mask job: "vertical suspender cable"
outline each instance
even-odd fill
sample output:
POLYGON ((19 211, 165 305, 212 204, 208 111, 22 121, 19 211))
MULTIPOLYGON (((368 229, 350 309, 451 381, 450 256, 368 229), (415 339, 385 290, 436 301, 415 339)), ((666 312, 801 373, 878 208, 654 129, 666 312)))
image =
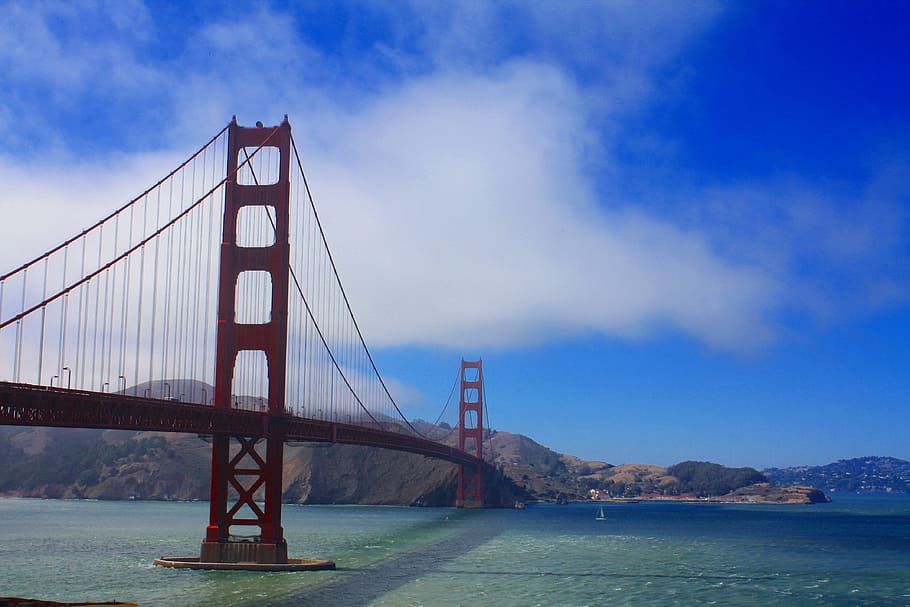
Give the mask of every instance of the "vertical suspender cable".
MULTIPOLYGON (((41 323, 39 349, 39 357, 37 379, 36 384, 41 385, 42 383, 43 362, 44 354, 45 328, 46 312, 46 306, 42 306, 41 313, 41 323)), ((44 265, 44 272, 42 294, 42 300, 46 300, 47 292, 48 268, 49 258, 45 256, 44 265)))
MULTIPOLYGON (((86 285, 79 286, 79 304, 77 316, 76 333, 76 347, 74 355, 74 361, 78 362, 82 348, 82 327, 83 303, 86 285)), ((80 276, 85 276, 85 266, 86 240, 85 232, 83 232, 80 268, 80 276)), ((74 375, 72 367, 70 369, 70 378, 74 375)))
POLYGON ((156 216, 156 224, 155 249, 153 269, 153 281, 151 297, 152 304, 151 321, 148 385, 149 395, 152 395, 151 391, 154 374, 154 369, 156 334, 158 291, 159 261, 160 245, 160 222, 161 192, 159 188, 157 193, 156 216))
MULTIPOLYGON (((138 296, 138 314, 136 340, 136 347, 135 360, 133 372, 133 395, 138 397, 141 353, 142 351, 141 342, 143 326, 143 304, 145 297, 144 285, 145 279, 145 256, 146 246, 143 244, 140 251, 140 262, 138 296)), ((144 196, 142 240, 146 240, 147 232, 148 208, 148 195, 144 196)), ((124 376, 127 370, 124 369, 124 376)))
MULTIPOLYGON (((199 302, 197 293, 196 300, 192 306, 192 329, 189 333, 191 342, 190 363, 191 372, 190 377, 191 382, 190 386, 191 394, 187 397, 189 402, 199 402, 196 397, 196 388, 199 377, 197 373, 199 362, 197 355, 198 333, 199 302)), ((193 285, 199 285, 202 260, 202 238, 203 222, 200 217, 204 214, 200 212, 195 215, 195 251, 193 263, 194 277, 193 285)), ((194 161, 191 192, 191 198, 195 200, 196 196, 196 165, 194 161)), ((203 155, 203 175, 204 171, 205 154, 203 155)), ((187 291, 192 292, 193 288, 187 291)))
MULTIPOLYGON (((97 349, 97 335, 98 331, 97 320, 99 316, 99 305, 101 286, 101 277, 99 276, 96 281, 95 288, 95 305, 94 316, 92 326, 92 350, 91 354, 90 389, 94 390, 95 370, 95 365, 97 349)), ((103 224, 99 229, 98 264, 99 269, 103 264, 102 258, 103 248, 103 224)), ((88 324, 88 317, 86 321, 88 324)))
MULTIPOLYGON (((209 218, 206 231, 206 237, 204 249, 205 253, 205 284, 204 302, 202 360, 202 380, 207 381, 208 362, 207 361, 208 351, 209 311, 210 281, 211 277, 210 273, 211 265, 212 226, 214 209, 215 204, 213 200, 209 206, 209 218)), ((217 145, 212 154, 212 182, 214 185, 215 177, 215 160, 217 157, 217 145)), ((204 161, 203 166, 203 173, 207 172, 207 168, 204 161)), ((206 190, 206 183, 203 177, 203 190, 206 190)), ((203 401, 208 400, 204 396, 203 401)))
MULTIPOLYGON (((172 337, 173 345, 168 354, 167 361, 171 368, 165 373, 169 388, 168 398, 179 397, 179 385, 176 373, 181 362, 180 345, 181 320, 182 316, 183 273, 184 269, 183 249, 185 221, 181 221, 171 229, 175 234, 172 247, 169 254, 173 259, 171 267, 172 280, 171 310, 173 317, 168 320, 167 329, 172 337)), ((185 175, 182 171, 179 176, 181 181, 176 198, 176 206, 179 211, 183 208, 185 175)))
MULTIPOLYGON (((128 297, 133 280, 133 272, 132 255, 128 255, 124 261, 125 268, 124 271, 125 278, 123 294, 123 333, 120 337, 120 360, 122 361, 123 375, 126 375, 126 366, 127 346, 129 338, 128 334, 130 325, 130 309, 128 297)), ((129 228, 127 231, 127 250, 133 249, 133 224, 135 221, 135 216, 132 205, 130 205, 130 211, 129 228)), ((136 396, 136 392, 139 388, 137 379, 138 375, 134 368, 133 396, 136 396)))
POLYGON ((341 293, 350 316, 357 331, 358 337, 369 359, 370 364, 386 395, 400 417, 414 433, 423 436, 413 426, 402 413, 387 387, 366 344, 350 305, 336 268, 323 230, 316 211, 314 202, 302 164, 301 158, 294 139, 292 135, 291 142, 307 195, 317 225, 324 244, 326 253, 331 264, 341 293))
MULTIPOLYGON (((166 385, 170 388, 167 375, 168 371, 167 365, 170 343, 170 333, 171 323, 170 319, 171 305, 171 292, 173 257, 173 240, 174 238, 173 229, 168 230, 167 245, 167 252, 164 300, 163 327, 164 330, 161 359, 161 366, 162 380, 161 389, 162 391, 161 398, 170 398, 169 389, 166 394, 164 391, 166 385)), ((173 197, 173 179, 169 181, 168 204, 168 217, 172 217, 173 197)))
MULTIPOLYGON (((58 364, 57 373, 58 379, 62 378, 62 373, 66 352, 66 343, 67 331, 69 294, 65 294, 61 307, 60 326, 60 341, 58 353, 58 364)), ((63 269, 61 281, 61 289, 65 288, 67 270, 69 245, 63 248, 64 254, 63 269)))
MULTIPOLYGON (((110 289, 111 275, 110 276, 111 268, 105 269, 105 279, 104 302, 102 315, 101 348, 100 357, 101 361, 100 380, 100 388, 103 393, 104 389, 104 378, 105 374, 104 357, 106 347, 108 340, 108 325, 107 321, 108 307, 108 298, 110 289)), ((119 222, 120 214, 115 215, 114 241, 113 246, 114 247, 113 256, 116 258, 119 233, 119 222)), ((116 280, 116 271, 117 265, 113 265, 114 277, 116 280)), ((98 319, 96 314, 95 322, 97 328, 98 319)), ((93 358, 93 377, 94 375, 94 356, 93 358)), ((113 322, 111 322, 111 331, 113 327, 113 322)), ((99 265, 102 263, 99 258, 99 265)))

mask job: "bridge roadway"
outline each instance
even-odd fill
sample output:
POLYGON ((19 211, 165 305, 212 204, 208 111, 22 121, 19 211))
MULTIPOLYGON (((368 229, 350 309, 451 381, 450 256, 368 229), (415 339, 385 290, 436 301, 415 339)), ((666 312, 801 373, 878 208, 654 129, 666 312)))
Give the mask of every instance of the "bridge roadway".
POLYGON ((285 424, 285 439, 291 440, 371 446, 420 454, 462 465, 476 466, 484 462, 471 454, 429 439, 385 429, 293 416, 276 416, 254 411, 217 408, 213 406, 105 393, 4 382, 0 382, 0 425, 39 426, 116 429, 206 434, 225 434, 250 437, 264 437, 268 435, 270 425, 277 422, 285 424))

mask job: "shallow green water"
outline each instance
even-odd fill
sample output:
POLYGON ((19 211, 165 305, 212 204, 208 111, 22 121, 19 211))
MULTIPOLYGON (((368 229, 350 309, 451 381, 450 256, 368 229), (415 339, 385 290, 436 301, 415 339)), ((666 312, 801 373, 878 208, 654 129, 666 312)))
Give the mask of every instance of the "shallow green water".
POLYGON ((638 503, 607 506, 607 521, 597 523, 592 505, 536 506, 523 511, 353 507, 286 507, 283 520, 292 555, 335 559, 340 569, 333 572, 275 573, 181 571, 153 567, 154 556, 196 556, 208 513, 207 503, 114 502, 0 499, 0 594, 62 600, 131 600, 146 606, 233 605, 343 606, 558 605, 910 605, 910 497, 846 497, 826 505, 799 507, 638 503))

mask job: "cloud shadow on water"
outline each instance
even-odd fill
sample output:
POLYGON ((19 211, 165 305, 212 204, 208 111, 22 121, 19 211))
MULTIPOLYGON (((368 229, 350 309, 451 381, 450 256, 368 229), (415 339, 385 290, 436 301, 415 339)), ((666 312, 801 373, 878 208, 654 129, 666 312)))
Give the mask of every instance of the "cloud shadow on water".
POLYGON ((291 597, 277 604, 289 607, 350 607, 354 605, 369 605, 378 598, 430 573, 451 573, 442 567, 487 542, 498 534, 500 530, 484 528, 481 532, 476 526, 467 525, 454 535, 431 543, 416 550, 361 568, 337 568, 332 580, 325 584, 307 589, 298 596, 291 597))

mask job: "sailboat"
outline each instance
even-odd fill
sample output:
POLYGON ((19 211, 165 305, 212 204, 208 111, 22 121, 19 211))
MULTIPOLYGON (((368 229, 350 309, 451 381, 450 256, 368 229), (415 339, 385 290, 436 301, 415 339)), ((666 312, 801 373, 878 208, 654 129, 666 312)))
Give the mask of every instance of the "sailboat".
POLYGON ((598 512, 596 518, 595 516, 595 520, 600 521, 606 520, 607 518, 605 514, 603 506, 601 505, 598 512))

